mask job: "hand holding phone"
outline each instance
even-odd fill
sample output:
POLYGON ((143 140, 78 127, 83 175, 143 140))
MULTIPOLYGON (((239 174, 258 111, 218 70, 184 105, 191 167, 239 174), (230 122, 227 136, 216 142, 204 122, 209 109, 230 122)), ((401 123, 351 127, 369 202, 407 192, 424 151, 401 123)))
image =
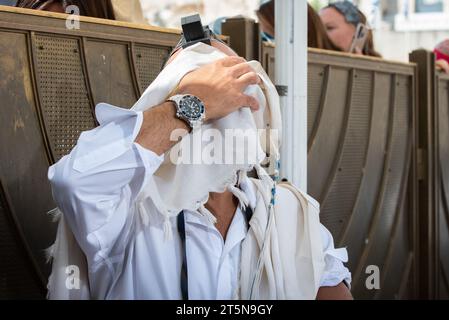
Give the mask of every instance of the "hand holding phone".
POLYGON ((363 52, 369 33, 369 29, 368 28, 365 24, 361 23, 360 22, 357 26, 355 34, 353 38, 352 44, 350 49, 350 53, 359 53, 363 52))

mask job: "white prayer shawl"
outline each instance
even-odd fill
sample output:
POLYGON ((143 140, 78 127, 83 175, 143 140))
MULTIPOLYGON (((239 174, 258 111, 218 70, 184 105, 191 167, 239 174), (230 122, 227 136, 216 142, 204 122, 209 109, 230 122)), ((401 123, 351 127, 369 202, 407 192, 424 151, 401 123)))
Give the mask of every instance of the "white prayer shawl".
MULTIPOLYGON (((196 176, 188 176, 188 166, 179 169, 168 161, 164 164, 138 198, 141 216, 149 215, 144 202, 152 200, 166 220, 166 232, 169 232, 169 217, 178 214, 182 209, 197 210, 212 218, 210 213, 204 208, 209 192, 222 192, 227 189, 235 194, 244 206, 249 202, 236 186, 240 176, 253 166, 257 169, 260 179, 252 180, 257 188, 257 202, 253 217, 250 222, 251 227, 242 245, 240 289, 235 298, 246 299, 315 299, 319 286, 319 282, 324 270, 324 253, 320 235, 319 208, 315 201, 291 186, 283 186, 278 189, 275 206, 270 205, 275 184, 259 164, 264 158, 259 149, 252 160, 242 165, 227 166, 223 171, 217 171, 218 164, 208 167, 200 164, 196 176), (189 180, 189 194, 183 194, 179 200, 166 195, 164 189, 189 180), (200 181, 206 185, 191 186, 192 181, 200 181), (201 170, 207 170, 207 174, 201 174, 201 170), (172 178, 181 172, 177 180, 172 178)), ((59 223, 57 238, 50 254, 53 258, 53 268, 48 285, 50 299, 86 299, 90 297, 86 260, 73 235, 62 217, 59 223), (67 273, 65 268, 70 265, 80 266, 80 290, 68 290, 66 285, 67 273)), ((146 91, 133 108, 138 112, 163 102, 185 74, 203 65, 225 56, 215 48, 200 43, 185 50, 168 66, 146 91)), ((267 106, 253 116, 248 107, 215 123, 214 127, 223 128, 244 128, 255 129, 262 126, 280 130, 281 126, 279 98, 273 85, 258 62, 249 62, 264 82, 267 106)), ((260 140, 262 150, 267 151, 269 146, 275 151, 270 155, 278 157, 279 140, 275 139, 260 140)), ((256 89, 254 93, 262 104, 260 94, 256 89)))
POLYGON ((270 200, 269 196, 270 191, 266 184, 261 180, 252 179, 257 191, 257 203, 247 236, 242 245, 240 284, 240 298, 248 300, 283 300, 287 299, 302 300, 311 300, 316 298, 325 266, 322 240, 320 236, 319 205, 316 201, 300 191, 292 185, 285 183, 278 185, 274 214, 267 214, 270 200))
MULTIPOLYGON (((259 75, 268 93, 266 98, 259 85, 249 86, 245 93, 253 96, 259 101, 261 106, 260 110, 253 115, 249 108, 243 108, 219 120, 204 124, 199 131, 185 137, 182 142, 166 153, 164 162, 150 179, 138 198, 142 212, 145 212, 145 199, 150 199, 165 218, 166 231, 170 237, 170 217, 176 216, 183 210, 199 211, 214 222, 214 218, 204 206, 211 192, 221 193, 237 184, 237 173, 241 171, 246 172, 266 159, 266 153, 270 153, 269 146, 273 149, 270 154, 277 157, 279 141, 275 141, 276 137, 267 141, 259 138, 257 129, 267 129, 268 124, 273 132, 280 131, 281 125, 281 119, 278 96, 274 86, 260 64, 253 60, 250 65, 259 75), (223 152, 216 158, 221 164, 205 163, 202 157, 209 150, 211 145, 223 152), (238 139, 248 143, 236 143, 230 148, 223 151, 223 147, 234 141, 226 140, 226 133, 231 133, 238 139), (189 163, 174 163, 184 158, 173 157, 179 153, 187 157, 192 154, 198 161, 193 164, 189 163), (220 144, 202 139, 202 134, 206 132, 218 134, 220 144), (187 193, 185 189, 186 185, 190 186, 187 193), (233 162, 225 162, 230 158, 233 162)), ((148 88, 132 109, 136 111, 144 111, 165 101, 171 94, 186 74, 205 65, 227 56, 214 47, 199 43, 184 50, 165 68, 148 88)))

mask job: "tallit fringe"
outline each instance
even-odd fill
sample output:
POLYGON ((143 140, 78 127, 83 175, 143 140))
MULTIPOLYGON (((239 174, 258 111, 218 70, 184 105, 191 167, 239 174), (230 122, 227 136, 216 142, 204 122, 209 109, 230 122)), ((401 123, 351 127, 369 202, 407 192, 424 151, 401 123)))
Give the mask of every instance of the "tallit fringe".
POLYGON ((246 209, 247 206, 248 208, 249 202, 248 198, 245 193, 238 188, 232 185, 229 185, 227 189, 230 192, 238 199, 240 203, 243 207, 243 209, 246 209))
MULTIPOLYGON (((171 216, 169 212, 165 211, 166 212, 160 212, 161 215, 163 219, 163 225, 164 241, 171 241, 173 238, 173 232, 171 222, 170 220, 171 216)), ((138 212, 140 216, 143 225, 145 226, 149 226, 150 222, 150 217, 148 211, 145 206, 145 197, 142 197, 143 200, 139 200, 138 203, 138 212)))
POLYGON ((142 222, 144 226, 148 226, 150 221, 149 215, 147 212, 143 201, 140 201, 138 205, 139 214, 141 218, 142 222))
POLYGON ((58 207, 53 209, 48 212, 47 211, 47 216, 48 215, 52 218, 52 222, 56 223, 57 221, 58 223, 61 218, 62 214, 61 210, 58 207))
MULTIPOLYGON (((45 260, 47 264, 51 263, 54 258, 55 254, 55 252, 56 242, 46 249, 42 250, 44 251, 45 260)), ((62 214, 61 210, 57 207, 47 212, 47 215, 50 216, 53 223, 57 223, 61 220, 62 214)))
POLYGON ((262 278, 264 270, 264 262, 269 252, 267 252, 269 246, 268 244, 271 231, 273 225, 274 211, 274 207, 276 195, 276 183, 264 169, 260 165, 256 165, 255 168, 258 176, 262 183, 263 190, 258 189, 257 191, 266 193, 264 199, 269 200, 265 204, 268 214, 268 219, 266 227, 264 233, 264 238, 261 250, 258 259, 255 273, 252 281, 249 295, 248 300, 259 299, 260 295, 259 288, 262 278))
POLYGON ((252 283, 249 295, 248 300, 260 300, 260 285, 262 281, 262 278, 264 271, 266 256, 270 254, 268 251, 269 243, 269 238, 272 231, 273 220, 274 214, 274 208, 270 203, 268 206, 268 215, 269 213, 268 221, 268 225, 265 231, 265 233, 262 247, 259 255, 257 264, 256 269, 252 283))
POLYGON ((55 250, 55 243, 49 247, 48 248, 44 250, 45 260, 47 264, 51 263, 54 258, 55 250))
MULTIPOLYGON (((56 249, 59 245, 59 236, 58 238, 59 232, 59 225, 58 228, 55 242, 49 247, 48 248, 43 250, 44 252, 45 260, 47 264, 53 263, 55 258, 56 250, 56 249)), ((53 209, 46 213, 52 218, 52 223, 59 223, 60 222, 63 215, 61 210, 58 207, 53 209)), ((50 300, 50 291, 53 286, 54 288, 54 275, 53 268, 52 266, 52 271, 48 279, 47 286, 46 285, 47 291, 46 298, 50 300)))
POLYGON ((259 179, 262 180, 264 186, 268 187, 267 188, 266 192, 268 192, 270 188, 271 189, 275 188, 276 184, 267 172, 259 165, 255 165, 255 168, 259 179))
MULTIPOLYGON (((245 179, 248 176, 247 173, 249 170, 241 170, 236 174, 238 174, 237 179, 237 185, 240 185, 245 179)), ((252 168, 251 169, 252 171, 252 168)))
POLYGON ((203 205, 198 210, 201 215, 207 218, 207 219, 210 223, 215 225, 217 222, 217 220, 215 216, 203 205))
POLYGON ((165 216, 164 226, 163 224, 164 239, 167 243, 167 241, 171 241, 173 238, 173 232, 170 220, 170 216, 171 215, 167 214, 165 216))

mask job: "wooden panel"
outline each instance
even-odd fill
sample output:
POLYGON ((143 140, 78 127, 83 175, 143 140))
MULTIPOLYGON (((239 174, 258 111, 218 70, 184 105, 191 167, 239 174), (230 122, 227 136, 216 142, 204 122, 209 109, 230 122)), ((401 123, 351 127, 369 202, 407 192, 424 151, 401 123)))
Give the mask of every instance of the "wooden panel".
POLYGON ((261 56, 262 54, 261 63, 270 78, 273 82, 274 84, 275 80, 275 60, 274 62, 275 49, 272 45, 267 43, 263 43, 261 51, 262 51, 261 56))
POLYGON ((162 47, 138 46, 134 46, 134 59, 136 67, 136 73, 138 78, 140 95, 148 88, 148 87, 156 78, 162 69, 163 64, 168 57, 170 52, 170 48, 162 47))
POLYGON ((0 225, 0 298, 45 298, 46 288, 50 268, 43 251, 54 242, 56 227, 46 213, 56 207, 47 177, 48 167, 72 150, 81 132, 96 126, 93 113, 95 104, 99 102, 107 102, 128 108, 136 101, 140 91, 152 82, 159 71, 165 53, 179 41, 179 32, 171 30, 133 25, 104 20, 81 17, 82 28, 78 30, 67 30, 63 16, 34 10, 13 9, 2 7, 0 11, 0 95, 2 115, 0 121, 0 225), (135 57, 130 48, 137 48, 135 57), (140 53, 142 59, 134 62, 140 53))
POLYGON ((252 19, 239 16, 232 18, 227 18, 222 24, 222 31, 223 35, 229 36, 229 42, 230 46, 239 56, 243 57, 249 61, 252 60, 259 60, 260 48, 260 35, 259 24, 252 19))
POLYGON ((49 184, 46 175, 49 163, 47 151, 40 128, 38 116, 36 110, 32 72, 30 68, 29 51, 27 34, 0 31, 0 96, 1 102, 0 133, 0 181, 3 185, 2 203, 2 228, 7 228, 0 235, 5 244, 1 247, 0 257, 6 265, 12 262, 6 260, 10 258, 17 262, 14 269, 11 265, 4 270, 2 265, 2 281, 6 281, 1 288, 14 290, 10 292, 0 292, 4 296, 8 296, 20 288, 24 290, 24 297, 34 297, 38 293, 44 292, 44 282, 49 270, 42 251, 54 241, 55 229, 46 213, 54 207, 49 184), (30 281, 28 287, 22 282, 33 277, 29 272, 38 274, 39 281, 30 281), (40 266, 38 270, 28 270, 36 266, 40 266), (19 252, 13 252, 13 248, 18 248, 19 252), (29 254, 28 260, 18 257, 25 257, 29 254), (30 248, 28 251, 20 248, 30 248), (19 236, 23 233, 24 239, 19 236))
POLYGON ((129 108, 136 102, 138 98, 134 83, 129 57, 129 48, 127 44, 88 40, 85 45, 86 47, 86 59, 88 72, 93 98, 95 105, 101 102, 109 103, 118 106, 129 108))

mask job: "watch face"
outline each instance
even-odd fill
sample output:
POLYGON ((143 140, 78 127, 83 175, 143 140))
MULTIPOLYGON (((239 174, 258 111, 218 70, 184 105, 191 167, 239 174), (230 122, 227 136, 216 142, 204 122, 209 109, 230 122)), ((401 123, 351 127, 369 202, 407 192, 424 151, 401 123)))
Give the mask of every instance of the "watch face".
POLYGON ((201 118, 204 113, 204 108, 205 110, 203 103, 197 97, 189 95, 186 96, 181 99, 180 104, 180 110, 181 112, 187 119, 195 121, 201 119, 201 118))

